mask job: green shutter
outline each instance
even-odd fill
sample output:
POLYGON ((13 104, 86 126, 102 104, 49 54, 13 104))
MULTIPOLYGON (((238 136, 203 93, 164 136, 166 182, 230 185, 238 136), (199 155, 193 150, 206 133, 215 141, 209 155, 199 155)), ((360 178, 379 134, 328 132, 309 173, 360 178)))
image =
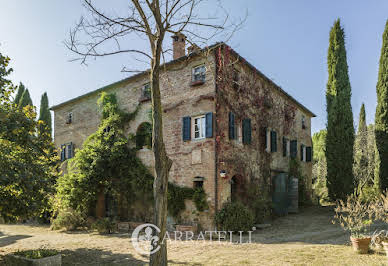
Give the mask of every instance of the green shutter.
POLYGON ((302 162, 303 160, 303 154, 304 146, 303 143, 300 147, 300 158, 302 162))
POLYGON ((229 112, 229 139, 236 139, 235 128, 235 117, 233 113, 231 112, 229 112))
POLYGON ((271 152, 277 152, 277 135, 276 131, 271 131, 270 135, 271 139, 271 152))
POLYGON ((297 157, 297 140, 292 140, 290 143, 290 153, 292 159, 293 157, 293 159, 297 157))
POLYGON ((212 114, 211 112, 206 114, 206 127, 205 132, 206 138, 212 138, 213 136, 213 112, 212 114))
POLYGON ((243 144, 251 144, 251 120, 249 119, 244 119, 243 122, 243 144))
POLYGON ((311 162, 312 160, 312 147, 306 147, 306 162, 311 162))
POLYGON ((287 140, 284 136, 282 139, 283 156, 284 157, 288 156, 287 155, 287 140))
POLYGON ((191 117, 183 117, 182 135, 183 141, 187 141, 191 139, 191 117))

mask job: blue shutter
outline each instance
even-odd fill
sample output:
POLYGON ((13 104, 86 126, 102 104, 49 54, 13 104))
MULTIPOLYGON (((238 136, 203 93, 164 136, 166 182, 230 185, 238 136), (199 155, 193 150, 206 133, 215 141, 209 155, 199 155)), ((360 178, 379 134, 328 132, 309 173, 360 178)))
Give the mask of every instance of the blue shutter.
POLYGON ((277 135, 276 131, 271 131, 271 152, 277 152, 277 135))
POLYGON ((306 162, 311 162, 312 160, 312 147, 306 147, 306 162))
POLYGON ((297 157, 297 140, 292 140, 290 143, 290 153, 292 159, 293 157, 293 159, 297 157))
POLYGON ((67 158, 69 159, 73 157, 73 145, 71 141, 70 144, 67 145, 67 158))
POLYGON ((212 138, 213 136, 213 112, 212 114, 211 112, 206 114, 206 133, 205 131, 206 138, 212 138))
POLYGON ((244 119, 243 122, 243 128, 242 126, 243 134, 243 144, 251 144, 251 120, 249 119, 244 119))
POLYGON ((236 139, 235 132, 235 117, 233 113, 231 112, 229 112, 229 139, 236 139))
POLYGON ((191 117, 183 117, 182 135, 183 141, 187 141, 191 139, 191 117))

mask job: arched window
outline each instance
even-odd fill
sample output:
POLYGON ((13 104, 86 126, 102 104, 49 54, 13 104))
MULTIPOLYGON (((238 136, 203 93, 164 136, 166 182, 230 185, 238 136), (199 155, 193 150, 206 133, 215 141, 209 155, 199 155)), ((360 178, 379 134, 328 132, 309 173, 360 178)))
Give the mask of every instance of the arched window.
POLYGON ((137 149, 141 149, 145 146, 149 149, 153 148, 152 147, 152 125, 148 122, 143 122, 138 128, 136 134, 136 147, 137 149))

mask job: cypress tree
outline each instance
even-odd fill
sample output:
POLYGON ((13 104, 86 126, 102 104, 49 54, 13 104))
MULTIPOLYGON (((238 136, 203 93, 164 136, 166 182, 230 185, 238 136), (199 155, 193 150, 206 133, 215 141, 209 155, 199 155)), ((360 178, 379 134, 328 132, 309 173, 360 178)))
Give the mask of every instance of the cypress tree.
POLYGON ((369 183, 369 177, 368 173, 369 169, 368 147, 368 130, 366 122, 365 106, 362 104, 359 116, 359 121, 357 134, 355 139, 354 152, 354 173, 356 184, 358 185, 357 189, 357 193, 361 193, 362 187, 369 183))
POLYGON ((25 89, 20 99, 19 103, 19 107, 22 108, 28 105, 34 106, 33 105, 28 89, 25 89))
POLYGON ((20 82, 19 86, 18 87, 17 93, 14 100, 14 104, 18 105, 22 96, 22 95, 25 90, 25 86, 20 82))
POLYGON ((335 22, 330 32, 328 55, 327 61, 328 63, 328 78, 326 95, 327 105, 327 114, 328 118, 327 125, 326 148, 327 168, 327 184, 329 197, 333 200, 344 199, 354 191, 353 160, 354 130, 351 102, 351 88, 348 73, 348 69, 345 45, 345 36, 344 31, 340 24, 339 18, 335 22))
POLYGON ((376 158, 375 165, 376 169, 375 174, 375 183, 381 192, 388 188, 388 19, 385 26, 385 30, 383 34, 383 41, 380 58, 378 80, 376 88, 377 94, 377 104, 375 116, 375 124, 376 152, 376 158))
POLYGON ((51 132, 51 114, 49 109, 49 105, 47 93, 46 92, 41 96, 40 109, 39 120, 43 121, 49 130, 50 134, 51 132))

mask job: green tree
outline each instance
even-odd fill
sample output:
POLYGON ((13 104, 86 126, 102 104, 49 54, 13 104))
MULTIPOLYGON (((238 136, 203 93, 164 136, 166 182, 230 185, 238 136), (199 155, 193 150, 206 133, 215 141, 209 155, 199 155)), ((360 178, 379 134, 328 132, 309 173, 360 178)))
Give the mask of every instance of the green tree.
POLYGON ((356 189, 357 195, 361 193, 363 187, 371 181, 368 173, 369 171, 368 144, 368 130, 366 121, 365 107, 363 103, 360 110, 358 128, 357 133, 355 137, 354 148, 354 164, 353 169, 356 185, 356 189))
POLYGON ((314 157, 313 164, 313 187, 314 195, 318 197, 321 200, 327 201, 328 195, 326 183, 327 169, 326 157, 325 153, 326 147, 326 142, 325 144, 327 132, 324 128, 318 132, 313 134, 312 140, 314 149, 313 150, 314 154, 313 159, 314 157))
POLYGON ((25 85, 24 87, 23 83, 20 82, 19 86, 18 87, 17 93, 15 97, 14 102, 17 106, 18 105, 22 96, 22 95, 25 90, 25 85))
POLYGON ((344 199, 353 192, 354 187, 353 166, 354 125, 353 124, 353 117, 351 103, 351 88, 349 79, 345 45, 345 36, 344 31, 340 24, 339 18, 335 22, 330 32, 330 38, 327 61, 328 63, 328 77, 326 97, 327 103, 327 115, 328 119, 327 124, 326 150, 327 170, 327 184, 329 197, 333 200, 344 199))
POLYGON ((377 93, 377 104, 375 116, 375 135, 377 151, 376 154, 376 160, 375 165, 376 169, 375 174, 375 183, 381 192, 388 188, 388 20, 387 20, 385 28, 383 35, 383 42, 381 52, 379 70, 377 86, 376 85, 377 93))
POLYGON ((44 211, 48 209, 49 197, 54 187, 57 171, 56 172, 57 159, 51 137, 46 134, 37 135, 38 123, 35 119, 36 115, 31 105, 22 110, 12 103, 10 96, 15 89, 11 82, 6 78, 11 72, 8 66, 9 59, 0 54, 0 89, 1 93, 0 102, 0 198, 0 215, 7 220, 23 219, 40 215, 44 211))
POLYGON ((33 106, 33 105, 28 89, 25 89, 20 99, 19 104, 18 103, 19 108, 22 108, 28 105, 33 106))
POLYGON ((49 108, 49 105, 47 93, 46 92, 41 96, 40 109, 39 120, 43 121, 45 125, 48 129, 48 131, 51 135, 52 128, 51 115, 49 108))

